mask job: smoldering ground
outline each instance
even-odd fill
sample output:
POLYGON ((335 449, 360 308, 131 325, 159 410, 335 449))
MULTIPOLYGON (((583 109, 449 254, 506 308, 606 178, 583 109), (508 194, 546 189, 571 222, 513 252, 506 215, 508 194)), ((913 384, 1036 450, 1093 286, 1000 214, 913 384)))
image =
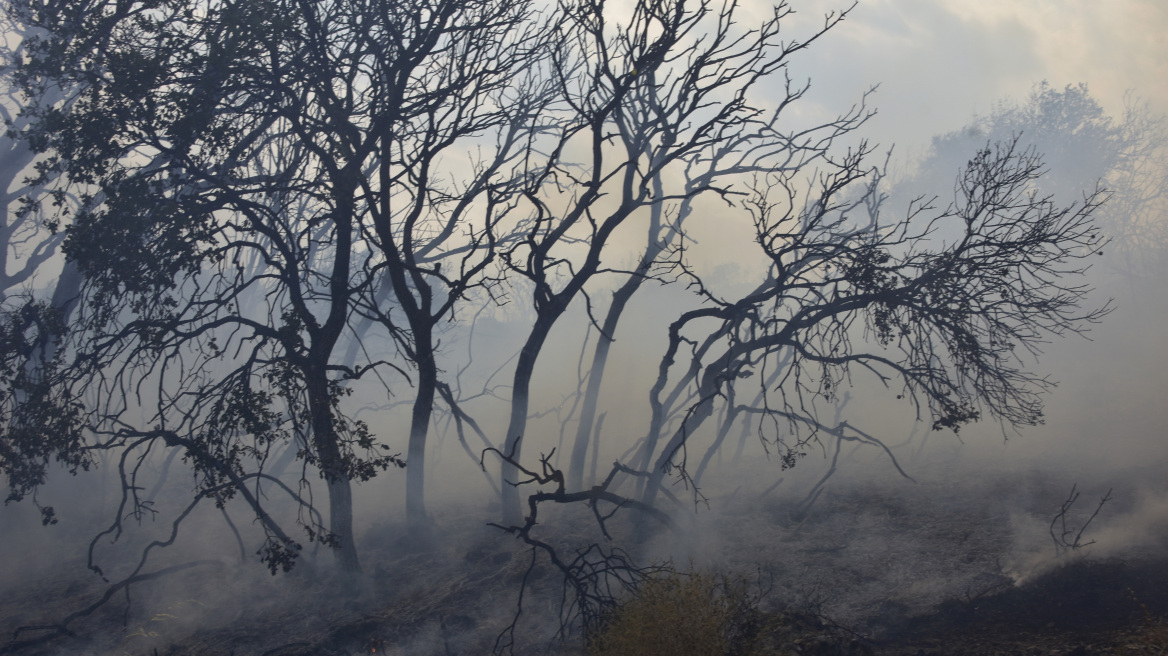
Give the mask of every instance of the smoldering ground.
MULTIPOLYGON (((986 603, 1014 590, 1025 591, 1051 572, 1085 563, 1136 568, 1162 560, 1168 525, 1163 500, 1168 493, 1158 466, 1095 473, 1024 466, 995 473, 969 458, 933 461, 915 483, 890 479, 877 454, 856 453, 808 509, 802 505, 817 463, 787 471, 782 485, 763 494, 776 472, 764 459, 748 464, 736 478, 709 484, 709 508, 676 508, 679 531, 661 534, 635 554, 645 562, 671 561, 675 567, 740 575, 766 591, 762 606, 769 611, 794 611, 820 617, 877 649, 948 604, 986 603), (1073 484, 1084 494, 1067 518, 1073 530, 1085 523, 1100 495, 1112 487, 1112 499, 1084 532, 1084 548, 1061 555, 1051 540, 1050 525, 1073 484)), ((402 518, 385 517, 360 533, 366 575, 355 581, 333 571, 328 553, 307 553, 293 573, 272 577, 251 563, 222 557, 233 550, 234 537, 213 511, 195 518, 186 539, 158 556, 154 569, 215 555, 214 562, 133 586, 128 606, 121 594, 99 611, 70 625, 74 636, 16 653, 245 654, 388 653, 392 654, 487 653, 516 613, 521 582, 528 581, 515 637, 519 653, 571 653, 574 641, 555 641, 562 590, 557 572, 543 559, 532 568, 530 551, 485 523, 493 513, 482 503, 438 510, 433 542, 423 551, 406 543, 402 518)), ((6 571, 3 615, 5 627, 52 623, 99 597, 106 588, 74 557, 40 559, 5 544, 7 561, 24 563, 21 572, 6 571)), ((1122 580, 1132 593, 1110 593, 1104 603, 1064 611, 1020 608, 1018 619, 1031 612, 1091 630, 1093 621, 1131 620, 1143 604, 1163 613, 1156 587, 1165 581, 1146 576, 1142 583, 1122 580)), ((588 512, 567 508, 548 513, 540 536, 567 550, 601 539, 588 512)), ((610 527, 617 543, 628 547, 634 523, 617 520, 610 527)), ((1059 587, 1069 604, 1078 586, 1100 585, 1084 578, 1059 587)), ((116 580, 117 569, 131 564, 106 557, 107 575, 116 580)))

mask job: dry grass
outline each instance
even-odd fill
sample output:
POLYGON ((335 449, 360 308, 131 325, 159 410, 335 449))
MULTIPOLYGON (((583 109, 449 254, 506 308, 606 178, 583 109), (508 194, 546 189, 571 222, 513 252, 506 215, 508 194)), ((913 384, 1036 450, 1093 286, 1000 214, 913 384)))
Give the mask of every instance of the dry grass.
POLYGON ((609 617, 602 630, 590 639, 587 653, 591 656, 675 656, 680 653, 695 656, 761 655, 757 648, 769 618, 758 610, 759 595, 751 593, 751 586, 744 580, 692 571, 687 573, 671 572, 645 582, 634 597, 623 604, 609 617))
POLYGON ((1133 592, 1132 597, 1141 607, 1144 617, 1143 625, 1120 646, 1115 651, 1121 656, 1143 656, 1147 655, 1162 656, 1168 655, 1168 619, 1163 617, 1154 618, 1148 607, 1137 598, 1133 592))

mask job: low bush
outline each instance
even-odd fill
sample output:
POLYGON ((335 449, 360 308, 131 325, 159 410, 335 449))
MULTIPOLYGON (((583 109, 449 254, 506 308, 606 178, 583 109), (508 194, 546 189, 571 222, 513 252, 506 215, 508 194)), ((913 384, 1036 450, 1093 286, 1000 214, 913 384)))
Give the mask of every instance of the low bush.
POLYGON ((758 610, 761 594, 752 592, 752 586, 743 580, 691 571, 687 572, 670 572, 643 582, 635 595, 620 606, 605 619, 601 628, 588 641, 588 656, 676 656, 681 653, 690 656, 742 656, 758 654, 757 645, 769 622, 778 621, 758 610))

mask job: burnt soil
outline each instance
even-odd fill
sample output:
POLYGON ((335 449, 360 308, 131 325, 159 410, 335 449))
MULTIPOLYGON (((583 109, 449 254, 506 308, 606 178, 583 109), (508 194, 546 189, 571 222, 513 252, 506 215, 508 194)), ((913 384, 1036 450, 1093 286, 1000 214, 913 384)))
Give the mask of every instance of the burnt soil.
MULTIPOLYGON (((1161 519, 1139 519, 1146 533, 1126 545, 1102 539, 1122 532, 1143 510, 1135 490, 1119 490, 1087 537, 1100 537, 1099 544, 1057 555, 1046 528, 1068 485, 1030 476, 1027 490, 991 482, 974 491, 925 484, 904 488, 859 484, 829 488, 807 513, 796 512, 796 500, 777 497, 712 499, 720 511, 697 516, 692 522, 693 539, 663 538, 643 556, 650 559, 668 543, 673 561, 700 569, 742 573, 766 590, 760 607, 772 621, 766 654, 906 656, 1020 654, 1047 655, 1168 654, 1168 544, 1161 519)), ((109 588, 77 560, 62 562, 5 587, 0 602, 0 653, 42 656, 114 654, 132 656, 205 654, 283 656, 370 654, 487 654, 514 616, 520 582, 527 578, 523 617, 514 634, 516 654, 580 654, 578 635, 557 642, 560 579, 544 561, 531 567, 531 552, 499 531, 485 526, 484 510, 452 512, 438 519, 434 534, 423 543, 402 541, 403 526, 387 522, 363 534, 365 575, 349 580, 331 573, 327 552, 287 574, 271 577, 254 563, 213 562, 132 586, 129 604, 121 591, 95 612, 70 622, 67 634, 51 628, 66 616, 95 602, 109 588), (35 627, 12 638, 17 627, 35 627)), ((545 516, 544 536, 567 550, 598 538, 585 513, 575 516, 545 516)), ((171 563, 190 562, 192 555, 174 552, 171 563)), ((618 543, 629 526, 613 526, 618 543)))
POLYGON ((971 655, 1012 654, 1168 654, 1168 559, 1128 562, 1116 559, 1099 562, 1086 558, 1053 569, 1025 583, 972 599, 954 599, 943 603, 932 614, 904 619, 871 643, 874 654, 971 655))

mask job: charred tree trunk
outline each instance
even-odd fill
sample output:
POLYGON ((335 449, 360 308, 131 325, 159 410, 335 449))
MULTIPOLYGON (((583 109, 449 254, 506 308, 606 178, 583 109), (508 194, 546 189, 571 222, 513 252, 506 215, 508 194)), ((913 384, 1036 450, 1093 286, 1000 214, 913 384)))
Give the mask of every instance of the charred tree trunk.
POLYGON ((320 470, 325 479, 329 494, 329 531, 332 537, 326 542, 335 549, 338 566, 343 572, 354 573, 361 571, 353 533, 351 482, 345 467, 337 435, 334 426, 327 380, 310 380, 307 388, 312 414, 313 444, 317 453, 320 470))
POLYGON ((352 259, 352 228, 355 223, 354 198, 360 175, 360 164, 354 161, 335 171, 333 187, 337 204, 334 231, 335 245, 329 277, 330 302, 328 316, 322 324, 317 324, 307 305, 300 305, 299 309, 305 316, 305 322, 312 339, 303 367, 307 395, 311 416, 312 437, 321 472, 326 481, 329 492, 331 546, 336 549, 337 563, 342 571, 353 574, 360 571, 353 530, 351 477, 337 428, 338 423, 334 413, 335 392, 329 377, 329 366, 340 337, 348 321, 352 295, 349 282, 352 259))
POLYGON ((433 410, 437 378, 437 369, 430 331, 430 325, 415 327, 416 346, 415 359, 418 370, 417 394, 412 408, 411 423, 407 456, 408 466, 406 470, 407 487, 406 494, 407 520, 412 532, 417 532, 426 524, 427 518, 425 507, 425 451, 429 425, 433 410), (418 330, 424 330, 425 334, 418 335, 418 330))
MULTIPOLYGON (((749 413, 743 415, 743 411, 748 409, 735 404, 735 392, 732 385, 727 391, 727 401, 726 414, 720 423, 718 433, 713 443, 707 451, 693 477, 695 484, 699 484, 712 457, 722 449, 726 438, 740 415, 745 416, 741 439, 734 456, 734 465, 738 463, 748 431, 749 423, 749 413)), ((792 356, 789 352, 785 357, 781 359, 762 383, 751 406, 757 408, 763 405, 768 391, 776 385, 790 362, 792 356)))
MULTIPOLYGON (((647 247, 633 275, 614 293, 596 344, 574 443, 567 473, 567 488, 573 490, 581 489, 589 442, 593 437, 593 428, 597 411, 599 395, 611 346, 622 314, 629 301, 642 285, 653 263, 670 241, 660 237, 662 208, 660 204, 653 205, 647 247)), ((663 194, 659 175, 654 181, 655 193, 659 196, 663 194)))
POLYGON ((654 462, 650 475, 642 495, 642 503, 647 506, 653 506, 659 489, 663 483, 664 477, 676 466, 680 466, 684 472, 685 463, 675 464, 674 459, 684 447, 687 440, 714 412, 716 395, 711 393, 704 396, 690 411, 654 462))
POLYGON ((530 388, 534 367, 547 336, 555 322, 564 310, 558 304, 539 314, 518 359, 513 383, 511 411, 503 453, 507 456, 502 465, 501 483, 502 503, 502 522, 504 526, 519 526, 523 521, 520 496, 517 487, 519 472, 513 463, 521 461, 521 438, 525 435, 530 402, 530 388))
POLYGON ((599 394, 611 345, 615 338, 615 333, 620 316, 627 302, 639 286, 642 279, 638 277, 632 277, 615 293, 596 344, 576 434, 567 473, 567 489, 574 490, 582 489, 583 474, 597 409, 599 394))
POLYGON ((733 404, 732 394, 728 399, 725 409, 725 416, 721 418, 716 436, 713 442, 707 450, 699 464, 697 469, 693 476, 694 485, 700 485, 701 480, 712 458, 720 451, 726 438, 742 410, 741 408, 733 404))

